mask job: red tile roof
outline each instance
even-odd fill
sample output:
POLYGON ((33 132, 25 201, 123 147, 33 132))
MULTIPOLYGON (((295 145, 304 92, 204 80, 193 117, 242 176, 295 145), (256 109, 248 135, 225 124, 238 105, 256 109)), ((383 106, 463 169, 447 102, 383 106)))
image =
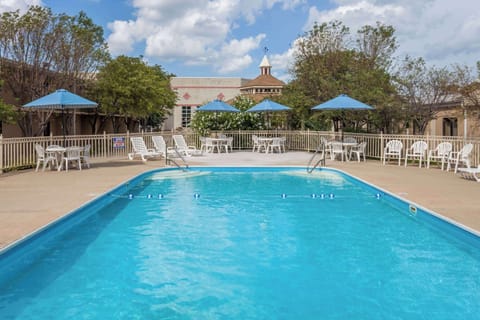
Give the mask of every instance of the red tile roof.
POLYGON ((281 87, 286 86, 284 82, 268 74, 263 74, 265 75, 260 75, 254 79, 249 81, 245 85, 240 88, 242 89, 252 87, 281 87))

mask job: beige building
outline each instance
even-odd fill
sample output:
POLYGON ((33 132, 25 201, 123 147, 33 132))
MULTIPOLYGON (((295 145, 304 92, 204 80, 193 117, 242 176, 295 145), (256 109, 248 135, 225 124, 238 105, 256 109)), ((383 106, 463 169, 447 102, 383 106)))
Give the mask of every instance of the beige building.
POLYGON ((436 119, 430 121, 428 125, 425 133, 434 136, 458 136, 467 138, 472 137, 480 137, 480 123, 478 115, 474 114, 473 112, 469 112, 462 107, 461 100, 446 103, 438 107, 439 110, 436 116, 436 119))
POLYGON ((177 103, 171 116, 163 124, 163 130, 170 130, 180 128, 185 128, 189 126, 191 119, 197 108, 215 99, 226 101, 232 100, 239 95, 246 95, 250 96, 256 101, 264 100, 263 98, 275 95, 280 95, 285 84, 271 75, 271 66, 266 56, 264 56, 260 64, 260 75, 254 79, 234 78, 196 77, 175 77, 171 79, 171 86, 173 90, 177 92, 177 103))
POLYGON ((163 129, 169 130, 188 127, 196 108, 215 99, 226 101, 234 98, 240 94, 240 88, 250 80, 239 78, 225 78, 191 77, 175 77, 171 79, 171 87, 177 94, 177 102, 172 115, 164 122, 163 129))

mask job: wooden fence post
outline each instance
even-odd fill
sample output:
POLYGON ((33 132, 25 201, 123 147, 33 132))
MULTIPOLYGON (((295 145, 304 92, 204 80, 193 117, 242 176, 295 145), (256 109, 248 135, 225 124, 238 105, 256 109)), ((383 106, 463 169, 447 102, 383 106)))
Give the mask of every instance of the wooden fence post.
POLYGON ((382 146, 384 146, 384 142, 383 131, 381 131, 380 134, 380 161, 382 161, 384 155, 383 154, 384 147, 382 146))
POLYGON ((126 132, 126 133, 125 150, 124 148, 125 154, 125 156, 129 156, 128 155, 130 148, 130 133, 128 129, 126 132))
POLYGON ((3 172, 3 153, 4 155, 3 150, 3 136, 4 135, 0 134, 0 174, 4 173, 3 172))
POLYGON ((104 158, 107 158, 108 157, 107 144, 106 132, 104 130, 103 135, 103 146, 104 154, 104 158))

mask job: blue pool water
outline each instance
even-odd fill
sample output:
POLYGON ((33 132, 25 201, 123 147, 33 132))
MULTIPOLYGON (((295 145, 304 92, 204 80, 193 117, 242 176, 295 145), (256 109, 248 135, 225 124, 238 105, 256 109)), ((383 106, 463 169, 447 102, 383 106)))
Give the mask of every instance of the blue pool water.
POLYGON ((0 256, 0 319, 371 319, 478 319, 480 314, 480 258, 477 238, 437 219, 420 209, 415 212, 404 203, 376 189, 343 174, 325 170, 309 175, 296 168, 195 168, 186 174, 172 170, 145 175, 112 191, 107 197, 83 208, 66 219, 0 256))

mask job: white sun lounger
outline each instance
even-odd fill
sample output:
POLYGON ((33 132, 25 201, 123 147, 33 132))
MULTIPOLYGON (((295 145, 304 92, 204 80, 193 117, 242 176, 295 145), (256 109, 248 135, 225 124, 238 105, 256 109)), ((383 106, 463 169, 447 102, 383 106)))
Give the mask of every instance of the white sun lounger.
POLYGON ((163 136, 155 135, 154 134, 151 138, 156 152, 160 154, 164 157, 176 157, 177 155, 176 151, 171 147, 167 147, 164 139, 163 136))
POLYGON ((474 180, 478 182, 480 182, 480 164, 479 167, 475 168, 458 168, 457 171, 461 174, 463 178, 470 180, 474 180))
POLYGON ((175 144, 175 147, 179 153, 180 152, 182 155, 189 156, 198 156, 202 155, 202 154, 201 150, 198 150, 195 146, 187 145, 185 138, 181 135, 173 135, 173 139, 175 144))
POLYGON ((129 159, 132 160, 137 156, 140 156, 141 160, 145 162, 150 158, 159 158, 163 155, 153 149, 151 149, 147 148, 144 141, 142 137, 132 137, 130 138, 133 151, 127 155, 129 159))

